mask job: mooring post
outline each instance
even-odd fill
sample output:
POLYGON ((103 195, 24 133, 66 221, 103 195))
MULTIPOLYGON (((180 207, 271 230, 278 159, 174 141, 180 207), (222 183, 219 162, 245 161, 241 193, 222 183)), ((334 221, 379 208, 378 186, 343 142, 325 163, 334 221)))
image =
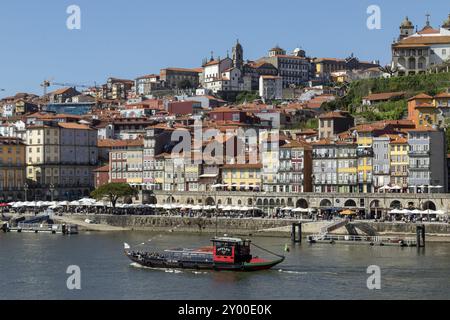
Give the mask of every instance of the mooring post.
POLYGON ((422 246, 425 247, 425 240, 426 234, 425 225, 422 225, 421 231, 422 241, 422 246))
POLYGON ((298 243, 302 243, 302 223, 299 223, 298 226, 298 234, 299 238, 298 239, 298 243))
POLYGON ((426 234, 425 230, 425 226, 423 225, 418 225, 416 226, 416 230, 417 246, 420 247, 425 247, 425 234, 426 234))
POLYGON ((292 224, 291 233, 291 239, 293 243, 296 243, 296 224, 294 223, 292 224))
POLYGON ((291 235, 291 239, 293 243, 301 243, 302 241, 302 224, 300 223, 293 223, 292 226, 291 235), (298 238, 297 235, 297 231, 298 233, 298 238))

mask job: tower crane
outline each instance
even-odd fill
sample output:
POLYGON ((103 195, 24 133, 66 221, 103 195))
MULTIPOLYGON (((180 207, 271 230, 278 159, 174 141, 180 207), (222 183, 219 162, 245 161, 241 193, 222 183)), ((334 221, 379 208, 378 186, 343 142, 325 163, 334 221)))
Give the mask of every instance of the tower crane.
POLYGON ((94 87, 97 88, 97 85, 91 86, 83 84, 65 83, 61 83, 53 82, 53 79, 48 79, 50 80, 45 80, 39 85, 44 88, 43 89, 44 96, 47 95, 47 91, 50 86, 72 87, 74 88, 78 87, 83 88, 90 88, 94 87))

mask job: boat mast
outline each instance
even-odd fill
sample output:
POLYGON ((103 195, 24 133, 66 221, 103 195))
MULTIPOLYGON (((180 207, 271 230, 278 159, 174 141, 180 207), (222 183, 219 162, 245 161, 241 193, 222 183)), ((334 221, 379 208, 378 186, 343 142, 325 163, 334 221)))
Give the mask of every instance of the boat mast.
POLYGON ((215 206, 216 204, 215 213, 216 218, 215 225, 216 223, 215 228, 215 235, 217 238, 218 234, 218 212, 217 195, 217 190, 216 188, 215 197, 215 206))

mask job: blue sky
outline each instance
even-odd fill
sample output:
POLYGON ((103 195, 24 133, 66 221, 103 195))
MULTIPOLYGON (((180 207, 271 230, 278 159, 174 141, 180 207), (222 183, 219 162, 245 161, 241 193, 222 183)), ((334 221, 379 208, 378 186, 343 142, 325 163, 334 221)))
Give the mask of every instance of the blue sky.
POLYGON ((352 53, 364 60, 379 60, 383 63, 389 62, 391 41, 398 35, 398 26, 406 14, 420 28, 424 25, 426 12, 430 13, 433 27, 441 24, 450 12, 448 1, 400 0, 328 0, 314 1, 292 0, 232 0, 222 1, 200 0, 167 0, 163 1, 143 0, 120 1, 116 0, 44 0, 40 1, 22 0, 0 1, 0 89, 7 89, 0 96, 12 95, 17 92, 41 93, 40 83, 47 78, 53 78, 57 82, 64 82, 88 84, 103 83, 110 76, 130 78, 145 74, 157 72, 164 67, 199 67, 203 58, 209 57, 211 49, 218 55, 225 56, 238 37, 243 45, 246 59, 256 59, 266 54, 267 50, 277 44, 289 51, 300 45, 311 57, 337 57, 344 58, 352 53), (366 27, 367 7, 373 4, 381 6, 382 30, 370 30, 366 27), (67 7, 73 4, 81 6, 81 30, 70 30, 66 29, 67 7))

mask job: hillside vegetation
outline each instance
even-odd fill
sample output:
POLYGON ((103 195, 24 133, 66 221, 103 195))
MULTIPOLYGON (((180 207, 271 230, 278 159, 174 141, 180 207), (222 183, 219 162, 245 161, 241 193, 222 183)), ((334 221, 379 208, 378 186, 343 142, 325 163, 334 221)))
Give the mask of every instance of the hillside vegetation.
POLYGON ((367 121, 374 121, 387 119, 392 120, 402 119, 406 113, 407 107, 407 99, 419 93, 425 93, 431 95, 435 95, 446 90, 450 87, 450 73, 437 73, 433 74, 421 74, 408 76, 385 78, 368 79, 356 81, 351 83, 345 96, 334 101, 326 103, 324 107, 328 110, 346 110, 357 116, 363 117, 367 121), (406 92, 405 98, 400 100, 377 104, 375 110, 367 110, 361 111, 362 98, 372 93, 393 92, 397 92, 402 91, 406 92))

